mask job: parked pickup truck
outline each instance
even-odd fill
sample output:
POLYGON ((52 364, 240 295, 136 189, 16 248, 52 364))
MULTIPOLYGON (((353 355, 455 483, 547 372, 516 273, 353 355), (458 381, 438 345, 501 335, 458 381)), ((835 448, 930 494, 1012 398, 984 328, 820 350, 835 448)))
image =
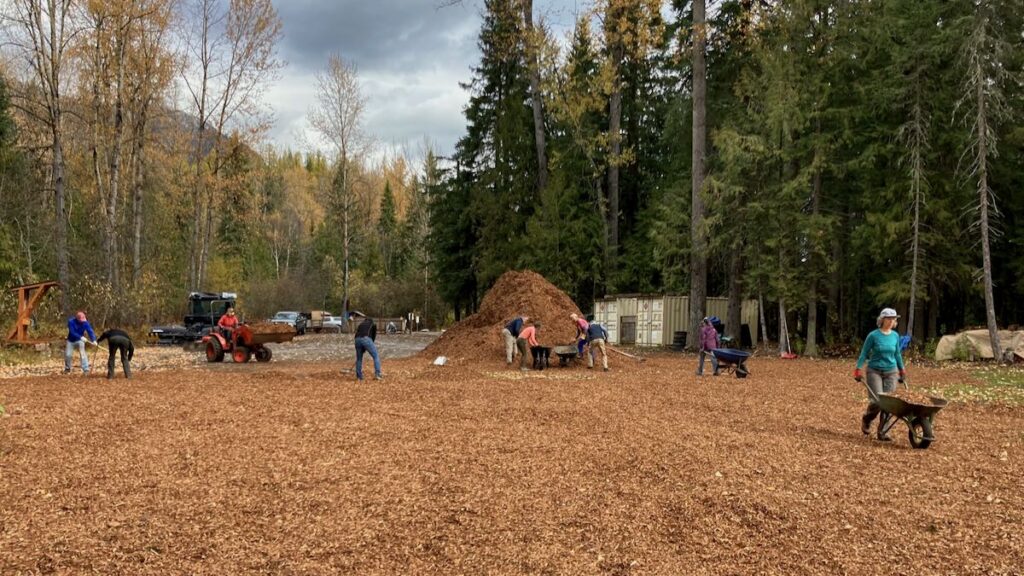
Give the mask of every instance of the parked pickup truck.
POLYGON ((307 327, 307 321, 305 317, 298 312, 292 311, 278 311, 270 321, 271 323, 278 324, 285 324, 290 326, 295 329, 297 335, 301 335, 305 334, 307 327))
POLYGON ((307 313, 302 314, 308 318, 307 324, 307 328, 317 333, 324 331, 331 332, 342 332, 344 324, 340 316, 333 316, 329 311, 315 310, 307 313))

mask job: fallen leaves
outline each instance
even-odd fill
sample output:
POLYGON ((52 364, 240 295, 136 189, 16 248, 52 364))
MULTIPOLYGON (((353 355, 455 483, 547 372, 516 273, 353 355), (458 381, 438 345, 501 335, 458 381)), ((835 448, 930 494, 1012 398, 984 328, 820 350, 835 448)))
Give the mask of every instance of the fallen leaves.
MULTIPOLYGON (((184 362, 183 366, 141 371, 133 381, 53 376, 0 380, 0 400, 9 410, 0 425, 0 573, 471 573, 719 574, 724 573, 1010 573, 1024 563, 1021 444, 1024 408, 957 403, 936 416, 936 441, 929 450, 911 451, 904 432, 886 445, 861 436, 858 423, 867 395, 848 379, 848 362, 754 359, 755 373, 747 379, 694 377, 691 355, 653 354, 644 365, 620 363, 607 373, 567 367, 524 373, 506 367, 500 356, 433 367, 429 358, 385 359, 386 381, 358 383, 342 370, 351 366, 351 342, 330 335, 280 346, 270 365, 208 365, 199 353, 161 360, 162 350, 143 350, 148 364, 184 362)), ((914 379, 940 390, 963 381, 965 373, 920 367, 914 379)), ((408 344, 384 339, 392 351, 408 344)))

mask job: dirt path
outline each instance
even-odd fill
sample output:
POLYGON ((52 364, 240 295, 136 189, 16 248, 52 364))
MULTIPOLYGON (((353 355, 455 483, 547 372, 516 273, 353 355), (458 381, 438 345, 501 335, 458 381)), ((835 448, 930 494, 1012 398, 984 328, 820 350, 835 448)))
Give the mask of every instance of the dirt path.
MULTIPOLYGON (((323 359, 300 360, 281 350, 281 363, 218 366, 216 378, 198 379, 196 370, 143 371, 135 381, 50 377, 0 380, 0 402, 8 408, 0 426, 0 573, 396 574, 1019 574, 1024 566, 1024 494, 1021 488, 1024 408, 956 404, 942 411, 936 423, 937 442, 927 451, 910 451, 902 424, 889 445, 863 438, 857 426, 865 395, 849 377, 850 362, 754 360, 749 379, 694 377, 694 357, 659 355, 642 364, 615 357, 609 374, 575 367, 522 374, 505 368, 503 360, 461 361, 439 368, 420 358, 385 359, 385 382, 359 384, 342 375, 345 347, 323 342, 323 359)), ((940 388, 969 379, 964 372, 912 367, 913 382, 940 388)))

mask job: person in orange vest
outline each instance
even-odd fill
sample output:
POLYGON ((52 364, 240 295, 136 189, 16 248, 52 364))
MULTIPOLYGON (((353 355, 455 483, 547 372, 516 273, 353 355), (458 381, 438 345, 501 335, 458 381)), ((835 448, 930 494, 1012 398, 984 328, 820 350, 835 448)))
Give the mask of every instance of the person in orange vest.
POLYGON ((230 338, 239 325, 239 321, 236 315, 233 307, 229 307, 225 313, 219 320, 217 326, 227 338, 230 338))
POLYGON ((519 333, 516 342, 518 350, 521 356, 520 365, 520 371, 526 371, 530 368, 527 367, 527 357, 528 351, 533 357, 532 349, 540 345, 537 339, 537 335, 543 324, 538 322, 525 326, 519 333))

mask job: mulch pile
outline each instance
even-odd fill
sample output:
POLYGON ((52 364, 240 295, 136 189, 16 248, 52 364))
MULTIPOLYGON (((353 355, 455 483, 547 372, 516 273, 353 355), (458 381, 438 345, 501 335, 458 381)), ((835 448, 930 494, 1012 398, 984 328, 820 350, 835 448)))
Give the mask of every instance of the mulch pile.
POLYGON ((542 325, 538 335, 539 343, 546 346, 572 344, 576 333, 570 314, 583 314, 570 297, 539 274, 528 271, 509 271, 502 275, 483 298, 479 311, 452 327, 420 354, 425 357, 445 356, 455 358, 495 356, 500 358, 504 350, 504 343, 500 334, 505 325, 517 316, 529 316, 533 322, 540 321, 542 325))
POLYGON ((251 323, 248 325, 253 334, 276 334, 293 333, 295 332, 294 328, 286 324, 277 324, 266 322, 251 323))
POLYGON ((898 389, 895 391, 884 395, 887 395, 897 397, 906 402, 912 404, 924 406, 932 406, 934 403, 928 395, 915 391, 903 389, 898 389))

